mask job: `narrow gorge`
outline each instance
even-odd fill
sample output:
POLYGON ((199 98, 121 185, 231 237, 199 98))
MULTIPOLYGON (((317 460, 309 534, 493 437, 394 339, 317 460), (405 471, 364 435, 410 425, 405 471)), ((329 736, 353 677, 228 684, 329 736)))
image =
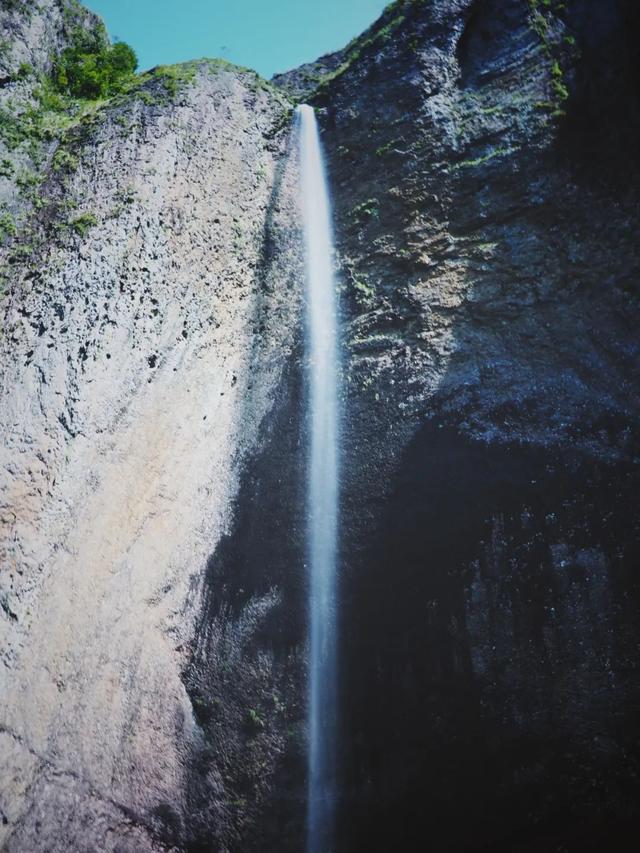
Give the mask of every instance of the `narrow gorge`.
POLYGON ((0 0, 0 366, 0 849, 9 853, 389 853, 579 853, 633 850, 640 803, 640 453, 639 415, 640 9, 630 0, 398 0, 345 49, 268 80, 216 58, 153 68, 106 92, 68 93, 59 60, 79 47, 113 51, 101 20, 74 0, 0 0))

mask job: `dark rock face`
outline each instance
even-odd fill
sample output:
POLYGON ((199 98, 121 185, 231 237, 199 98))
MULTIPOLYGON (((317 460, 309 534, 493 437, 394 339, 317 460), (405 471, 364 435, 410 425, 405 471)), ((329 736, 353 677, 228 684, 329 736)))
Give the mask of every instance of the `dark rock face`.
POLYGON ((367 386, 372 377, 389 378, 403 369, 415 386, 406 404, 422 413, 435 392, 455 423, 477 437, 577 443, 605 453, 623 452, 623 446, 598 439, 594 421, 616 415, 625 422, 638 398, 629 381, 638 350, 631 317, 639 261, 632 228, 638 206, 634 163, 616 169, 624 185, 613 185, 609 174, 593 173, 565 142, 570 132, 572 101, 563 100, 556 92, 576 79, 577 47, 566 43, 568 26, 551 15, 545 44, 532 28, 527 3, 505 4, 452 4, 408 4, 407 19, 375 50, 377 42, 324 92, 326 138, 336 199, 337 230, 345 274, 354 382, 367 386))
POLYGON ((331 75, 339 69, 345 59, 346 51, 340 51, 328 54, 313 62, 287 72, 275 75, 272 82, 296 100, 302 101, 309 95, 314 93, 318 85, 326 75, 331 75))
POLYGON ((270 418, 264 427, 260 451, 246 470, 236 501, 234 528, 211 555, 207 567, 204 604, 195 635, 193 657, 184 679, 204 737, 193 752, 188 795, 190 822, 186 834, 188 851, 212 851, 236 844, 244 851, 299 850, 304 847, 305 706, 306 588, 304 569, 304 431, 301 374, 295 367, 283 381, 270 418), (225 801, 218 795, 222 784, 227 790, 225 801))
POLYGON ((344 450, 342 637, 343 795, 341 850, 552 850, 620 849, 638 815, 638 595, 637 435, 638 295, 639 256, 634 235, 638 211, 637 12, 631 3, 610 3, 445 2, 397 2, 317 93, 333 189, 342 276, 349 385, 344 450))
POLYGON ((431 426, 420 431, 405 451, 371 549, 355 560, 345 585, 343 630, 345 782, 343 850, 421 849, 427 838, 433 850, 596 850, 625 839, 637 813, 639 756, 635 744, 640 696, 637 655, 637 616, 640 590, 636 574, 640 520, 633 499, 638 479, 628 468, 586 463, 583 459, 511 446, 498 447, 462 440, 458 434, 431 426))

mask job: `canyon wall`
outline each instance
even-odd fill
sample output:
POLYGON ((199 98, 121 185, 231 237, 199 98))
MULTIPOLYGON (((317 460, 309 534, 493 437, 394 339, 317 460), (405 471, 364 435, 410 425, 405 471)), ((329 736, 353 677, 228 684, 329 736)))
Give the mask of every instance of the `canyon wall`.
POLYGON ((549 850, 623 849, 636 813, 638 766, 637 565, 639 517, 633 496, 638 487, 638 181, 637 10, 630 3, 434 2, 394 3, 375 26, 342 52, 278 81, 313 100, 321 113, 335 203, 349 381, 345 408, 342 638, 343 850, 549 850))
POLYGON ((306 99, 317 107, 333 195, 344 343, 342 566, 340 604, 340 850, 528 851, 624 849, 638 803, 638 479, 638 103, 637 11, 629 1, 401 0, 344 50, 267 82, 218 60, 151 70, 108 101, 58 104, 45 85, 52 59, 81 28, 104 35, 99 22, 72 0, 42 0, 37 11, 18 0, 4 6, 0 91, 0 264, 3 283, 0 634, 0 846, 9 851, 300 851, 304 839, 305 757, 306 584, 304 548, 306 425, 293 101, 306 99))
POLYGON ((13 11, 11 21, 19 56, 31 59, 33 68, 6 81, 2 91, 5 220, 15 223, 4 240, 0 495, 2 532, 0 737, 2 762, 0 842, 5 850, 163 850, 215 840, 225 850, 264 806, 265 791, 285 748, 289 694, 297 689, 260 633, 282 606, 283 592, 275 583, 231 607, 222 588, 214 588, 215 612, 209 609, 207 561, 230 531, 244 463, 260 447, 298 340, 299 291, 295 159, 289 156, 290 103, 253 74, 214 60, 149 75, 120 97, 66 114, 38 101, 37 49, 64 48, 59 19, 77 7, 51 1, 38 12, 13 11), (224 681, 215 698, 198 690, 200 650, 224 681), (206 720, 216 714, 215 735, 208 736, 206 720))

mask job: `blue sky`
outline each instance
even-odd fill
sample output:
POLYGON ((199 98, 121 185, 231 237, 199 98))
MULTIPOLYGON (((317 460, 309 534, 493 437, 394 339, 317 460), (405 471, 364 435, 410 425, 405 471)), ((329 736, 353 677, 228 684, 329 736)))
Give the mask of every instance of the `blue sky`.
POLYGON ((102 16, 112 37, 117 37, 131 44, 139 56, 141 70, 160 64, 168 64, 204 57, 222 57, 240 65, 251 67, 267 78, 280 71, 285 71, 343 46, 378 17, 389 0, 83 0, 87 6, 102 16))

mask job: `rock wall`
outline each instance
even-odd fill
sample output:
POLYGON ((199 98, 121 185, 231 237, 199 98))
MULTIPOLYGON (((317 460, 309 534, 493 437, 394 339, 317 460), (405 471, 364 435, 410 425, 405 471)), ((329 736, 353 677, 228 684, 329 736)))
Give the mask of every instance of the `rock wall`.
POLYGON ((47 72, 51 70, 53 59, 68 45, 70 35, 75 28, 94 32, 98 30, 106 37, 106 33, 99 18, 75 0, 40 0, 36 3, 31 0, 4 0, 0 13, 0 26, 2 34, 2 42, 0 50, 0 85, 3 89, 21 76, 26 64, 36 71, 47 72))
MULTIPOLYGON (((628 3, 548 2, 395 2, 375 26, 343 52, 316 89, 303 94, 320 108, 333 190, 342 282, 348 388, 345 408, 342 632, 343 786, 341 850, 584 850, 625 843, 636 812, 638 767, 637 582, 638 515, 631 495, 637 487, 638 252, 633 230, 638 210, 637 11, 628 3)), ((299 74, 279 81, 300 92, 299 74)))
MULTIPOLYGON (((247 458, 266 440, 265 421, 278 396, 297 342, 299 292, 295 160, 289 153, 289 102, 253 75, 218 62, 201 62, 175 72, 172 81, 161 76, 100 107, 44 143, 36 198, 15 201, 22 218, 3 250, 7 273, 3 307, 0 493, 2 535, 0 708, 1 806, 0 847, 10 851, 198 849, 203 838, 222 850, 237 842, 265 805, 252 787, 265 789, 279 766, 289 724, 281 712, 268 719, 258 703, 240 705, 216 726, 217 750, 205 739, 209 697, 188 692, 197 673, 196 648, 206 633, 219 673, 232 671, 237 691, 268 694, 275 708, 285 707, 294 684, 281 676, 262 630, 285 594, 276 584, 246 598, 229 614, 221 590, 215 589, 216 613, 207 611, 207 560, 232 527, 235 499, 247 458), (198 816, 192 788, 199 777, 209 781, 207 809, 216 814, 214 827, 198 816), (254 749, 230 764, 228 751, 234 739, 254 749)), ((28 47, 35 29, 57 27, 58 4, 51 3, 20 30, 28 47)), ((15 80, 2 91, 21 115, 25 83, 15 80)), ((11 150, 18 158, 28 139, 11 150)))
POLYGON ((101 26, 71 0, 40 2, 39 11, 14 0, 0 14, 12 44, 0 83, 0 228, 3 299, 0 514, 3 571, 0 576, 0 846, 14 853, 63 850, 298 851, 304 846, 305 778, 304 363, 300 342, 300 265, 289 93, 318 107, 334 197, 345 345, 341 621, 340 850, 526 851, 623 849, 638 816, 638 626, 638 349, 638 178, 637 11, 629 1, 399 0, 344 50, 276 79, 280 92, 250 73, 213 61, 148 72, 107 103, 55 103, 43 87, 52 51, 63 49, 74 26, 101 26))

